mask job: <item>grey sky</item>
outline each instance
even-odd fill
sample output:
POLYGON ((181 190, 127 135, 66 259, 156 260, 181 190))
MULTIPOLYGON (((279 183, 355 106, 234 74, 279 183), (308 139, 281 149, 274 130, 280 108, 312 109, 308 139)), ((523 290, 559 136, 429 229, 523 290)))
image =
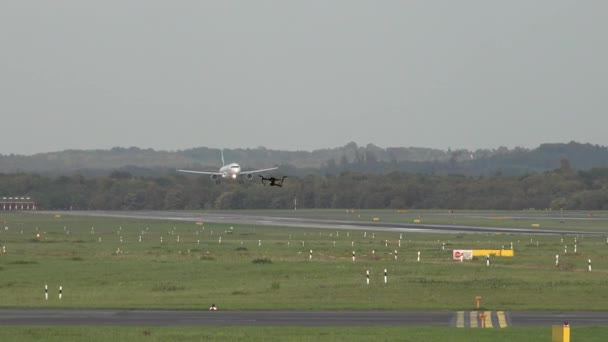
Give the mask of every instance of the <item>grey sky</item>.
POLYGON ((149 1, 106 0, 102 1, 49 1, 1 0, 0 5, 0 115, 2 131, 1 153, 27 154, 68 149, 109 148, 115 146, 173 150, 201 146, 235 148, 265 146, 272 149, 301 150, 339 147, 350 141, 384 147, 409 146, 456 148, 536 147, 539 143, 576 141, 608 145, 608 35, 608 1, 517 0, 501 1, 404 1, 283 1, 149 1))

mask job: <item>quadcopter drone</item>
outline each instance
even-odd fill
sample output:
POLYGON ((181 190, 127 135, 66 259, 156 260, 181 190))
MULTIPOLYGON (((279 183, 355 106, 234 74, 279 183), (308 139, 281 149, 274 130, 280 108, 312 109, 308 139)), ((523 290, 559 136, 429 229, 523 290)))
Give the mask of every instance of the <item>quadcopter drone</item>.
POLYGON ((284 179, 288 177, 286 176, 284 176, 280 178, 272 177, 266 178, 260 175, 261 180, 263 185, 266 185, 266 181, 267 183, 268 181, 270 186, 275 186, 282 187, 284 179))

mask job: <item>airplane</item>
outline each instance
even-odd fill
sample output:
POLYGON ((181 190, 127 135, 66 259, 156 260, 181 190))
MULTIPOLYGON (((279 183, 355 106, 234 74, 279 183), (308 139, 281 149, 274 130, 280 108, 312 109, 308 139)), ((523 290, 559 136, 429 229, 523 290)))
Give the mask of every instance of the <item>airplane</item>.
POLYGON ((286 176, 284 176, 280 178, 272 177, 266 178, 260 175, 259 176, 261 179, 263 185, 266 185, 265 181, 269 182, 270 187, 271 186, 275 186, 282 187, 284 179, 288 177, 286 176))
POLYGON ((217 183, 215 184, 221 184, 222 177, 230 180, 237 180, 238 178, 239 183, 243 183, 242 174, 249 180, 253 179, 254 173, 257 173, 274 170, 278 169, 278 167, 263 169, 243 171, 238 163, 224 164, 223 150, 221 151, 222 167, 217 171, 205 171, 185 170, 179 169, 176 171, 180 172, 200 174, 206 174, 211 176, 209 177, 217 183))

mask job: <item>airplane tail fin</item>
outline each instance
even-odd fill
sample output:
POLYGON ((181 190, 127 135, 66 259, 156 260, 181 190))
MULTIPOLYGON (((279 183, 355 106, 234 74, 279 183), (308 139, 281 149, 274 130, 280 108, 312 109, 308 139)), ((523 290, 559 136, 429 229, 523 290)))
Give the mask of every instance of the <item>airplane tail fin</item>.
POLYGON ((221 149, 221 158, 222 166, 226 165, 224 160, 223 149, 221 149))

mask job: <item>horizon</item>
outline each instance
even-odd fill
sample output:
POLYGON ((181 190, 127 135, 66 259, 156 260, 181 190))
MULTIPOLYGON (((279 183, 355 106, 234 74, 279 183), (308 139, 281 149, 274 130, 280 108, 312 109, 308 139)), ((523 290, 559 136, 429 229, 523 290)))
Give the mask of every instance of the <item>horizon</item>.
POLYGON ((38 152, 30 154, 4 153, 0 153, 0 156, 15 156, 26 157, 44 154, 50 154, 68 152, 72 151, 77 152, 106 151, 111 151, 114 149, 126 149, 151 150, 157 152, 177 153, 194 149, 201 148, 224 150, 248 150, 263 149, 275 151, 298 152, 307 152, 311 153, 316 151, 337 149, 342 148, 352 143, 356 144, 358 148, 364 148, 370 144, 384 150, 391 148, 397 148, 430 149, 444 152, 455 151, 463 151, 472 152, 489 150, 494 151, 502 148, 506 148, 510 151, 517 149, 535 150, 539 148, 543 145, 554 145, 559 144, 566 145, 572 143, 583 145, 588 145, 602 147, 608 147, 608 145, 595 144, 587 142, 583 142, 571 140, 567 142, 546 142, 534 147, 512 146, 514 147, 503 146, 483 148, 474 149, 474 150, 463 148, 451 148, 443 149, 420 146, 380 146, 373 143, 359 144, 352 141, 339 146, 329 147, 310 150, 298 149, 293 150, 269 148, 265 146, 247 147, 237 147, 233 148, 209 146, 196 146, 188 148, 172 150, 162 149, 157 149, 150 147, 126 146, 115 146, 108 148, 74 149, 75 148, 44 152, 38 152))

